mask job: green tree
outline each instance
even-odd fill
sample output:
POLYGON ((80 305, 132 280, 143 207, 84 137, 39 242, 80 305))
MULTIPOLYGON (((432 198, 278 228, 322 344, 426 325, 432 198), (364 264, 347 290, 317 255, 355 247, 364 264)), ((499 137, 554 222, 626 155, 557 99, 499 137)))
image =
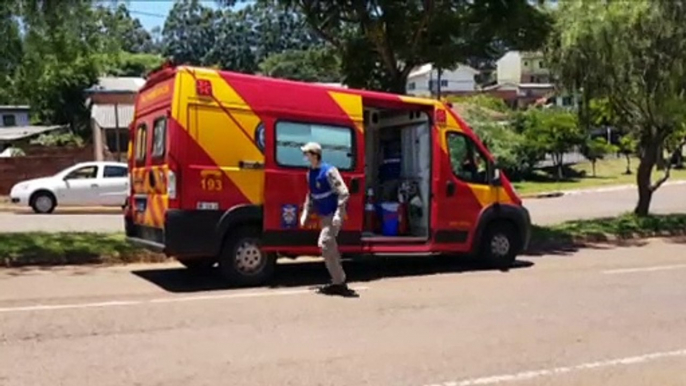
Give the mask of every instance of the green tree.
POLYGON ((175 3, 165 21, 162 33, 163 56, 172 58, 179 63, 195 65, 203 65, 208 63, 208 57, 216 42, 217 25, 221 12, 217 12, 201 4, 199 0, 180 0, 175 3))
POLYGON ((628 175, 632 174, 631 165, 631 160, 632 156, 636 155, 637 141, 630 135, 625 135, 620 138, 618 149, 621 154, 625 157, 626 161, 626 169, 625 174, 628 175))
POLYGON ((557 178, 561 181, 564 177, 564 155, 572 150, 576 147, 583 144, 585 136, 584 130, 580 127, 577 115, 567 110, 556 108, 546 108, 544 109, 531 109, 527 112, 529 116, 526 122, 524 134, 527 145, 531 147, 530 152, 538 154, 550 154, 557 172, 557 178))
POLYGON ((634 213, 640 215, 648 215, 653 194, 669 177, 669 164, 663 177, 652 183, 652 173, 667 139, 671 137, 683 119, 683 107, 686 103, 686 25, 684 21, 684 2, 680 0, 653 0, 626 2, 595 0, 575 1, 577 0, 559 1, 559 13, 549 51, 554 70, 562 82, 569 88, 586 90, 591 96, 607 98, 614 113, 637 140, 639 163, 637 175, 637 184, 639 197, 634 213))
POLYGON ((342 80, 341 71, 341 64, 338 56, 334 51, 329 48, 313 48, 306 50, 289 50, 274 54, 269 56, 259 64, 259 68, 262 73, 268 76, 287 79, 310 82, 339 82, 342 80))
POLYGON ((41 122, 69 125, 74 132, 82 132, 89 124, 89 112, 85 102, 83 90, 96 82, 100 70, 94 54, 104 46, 104 38, 98 31, 95 11, 90 1, 17 1, 19 7, 15 17, 20 18, 24 32, 24 51, 21 64, 17 71, 15 87, 17 95, 29 103, 41 122))
POLYGON ((538 49, 547 34, 549 23, 548 14, 527 0, 514 0, 505 2, 498 0, 471 1, 466 0, 400 1, 358 1, 354 2, 306 0, 261 0, 262 3, 280 3, 302 14, 315 32, 341 53, 346 84, 355 87, 381 89, 405 94, 406 80, 413 68, 424 63, 434 63, 438 68, 449 69, 461 62, 466 62, 476 58, 494 58, 510 47, 525 49, 538 49))
POLYGON ((0 41, 0 72, 0 104, 10 104, 20 102, 14 99, 18 96, 14 92, 15 86, 15 79, 17 71, 20 65, 23 52, 23 45, 20 33, 20 27, 16 17, 15 3, 10 1, 0 2, 0 34, 3 38, 0 41))
POLYGON ((101 5, 97 7, 95 17, 99 22, 102 33, 108 37, 118 48, 125 52, 132 53, 156 53, 157 48, 154 43, 150 32, 145 29, 137 18, 133 18, 130 14, 126 4, 118 4, 116 7, 112 8, 101 5))
POLYGON ((608 142, 603 138, 598 137, 594 138, 589 137, 584 147, 584 156, 591 162, 592 166, 592 171, 593 177, 597 177, 596 171, 596 167, 597 161, 603 159, 606 155, 611 153, 616 152, 617 148, 608 142))

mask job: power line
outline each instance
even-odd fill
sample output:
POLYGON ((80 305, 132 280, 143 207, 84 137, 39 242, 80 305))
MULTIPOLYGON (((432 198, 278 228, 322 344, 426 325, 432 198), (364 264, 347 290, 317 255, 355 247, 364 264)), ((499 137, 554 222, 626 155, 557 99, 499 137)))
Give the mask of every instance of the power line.
POLYGON ((167 19, 167 16, 165 15, 153 13, 141 11, 131 10, 129 8, 129 13, 133 14, 137 14, 139 15, 156 17, 163 18, 167 19))

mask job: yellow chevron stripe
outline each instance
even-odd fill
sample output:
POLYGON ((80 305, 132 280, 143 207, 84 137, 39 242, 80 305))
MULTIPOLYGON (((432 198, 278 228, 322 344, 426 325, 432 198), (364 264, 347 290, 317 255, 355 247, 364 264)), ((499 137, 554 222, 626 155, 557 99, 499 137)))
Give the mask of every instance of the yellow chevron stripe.
POLYGON ((346 93, 331 91, 329 91, 329 94, 332 98, 350 118, 354 123, 357 129, 362 132, 364 131, 363 118, 363 104, 361 95, 357 95, 346 93))
MULTIPOLYGON (((264 170, 242 169, 238 168, 240 161, 253 161, 264 162, 264 154, 253 144, 255 130, 261 120, 236 92, 217 72, 205 69, 195 72, 196 78, 211 80, 215 99, 197 99, 197 103, 190 109, 196 109, 194 120, 198 122, 188 125, 188 115, 185 108, 178 108, 177 113, 181 124, 224 173, 252 203, 257 204, 263 202, 264 184, 264 170)), ((189 72, 185 71, 180 73, 181 78, 179 91, 181 98, 187 101, 195 98, 195 79, 189 72)))

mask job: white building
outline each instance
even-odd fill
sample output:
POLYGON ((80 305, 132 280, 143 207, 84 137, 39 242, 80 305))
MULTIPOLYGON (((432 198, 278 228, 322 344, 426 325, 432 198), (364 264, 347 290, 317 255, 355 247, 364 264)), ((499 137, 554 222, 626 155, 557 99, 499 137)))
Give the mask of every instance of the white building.
POLYGON ((507 83, 516 84, 528 83, 539 84, 546 84, 550 82, 550 72, 546 65, 543 53, 539 52, 531 52, 509 51, 497 61, 497 84, 503 84, 507 83))
MULTIPOLYGON (((476 76, 480 73, 475 69, 466 65, 458 65, 454 70, 446 69, 441 71, 440 82, 441 93, 470 92, 476 90, 476 76)), ((408 94, 419 96, 429 96, 438 90, 438 72, 432 64, 425 64, 412 71, 408 77, 406 89, 408 94)))

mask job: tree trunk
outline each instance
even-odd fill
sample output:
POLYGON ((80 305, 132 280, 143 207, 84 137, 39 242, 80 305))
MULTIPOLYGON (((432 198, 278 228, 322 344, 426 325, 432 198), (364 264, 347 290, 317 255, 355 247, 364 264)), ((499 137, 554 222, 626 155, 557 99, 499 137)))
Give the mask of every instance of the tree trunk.
POLYGON ((553 157, 554 163, 556 164, 557 168, 557 177, 558 181, 562 181, 564 179, 563 166, 563 154, 554 154, 553 157))
POLYGON ((626 172, 625 173, 626 175, 630 175, 632 174, 631 167, 631 163, 630 159, 631 159, 630 155, 625 155, 627 164, 626 172))
POLYGON ((639 216, 648 216, 653 192, 651 185, 651 179, 652 171, 656 164, 660 147, 656 141, 651 141, 646 147, 642 153, 639 164, 637 174, 637 182, 639 198, 634 213, 639 216))
POLYGON ((393 76, 392 83, 390 86, 389 92, 392 93, 396 94, 405 95, 407 90, 406 91, 406 87, 407 77, 405 77, 400 74, 396 75, 398 76, 393 76))
POLYGON ((593 176, 595 179, 596 175, 596 162, 598 162, 594 159, 592 162, 592 170, 593 176))

